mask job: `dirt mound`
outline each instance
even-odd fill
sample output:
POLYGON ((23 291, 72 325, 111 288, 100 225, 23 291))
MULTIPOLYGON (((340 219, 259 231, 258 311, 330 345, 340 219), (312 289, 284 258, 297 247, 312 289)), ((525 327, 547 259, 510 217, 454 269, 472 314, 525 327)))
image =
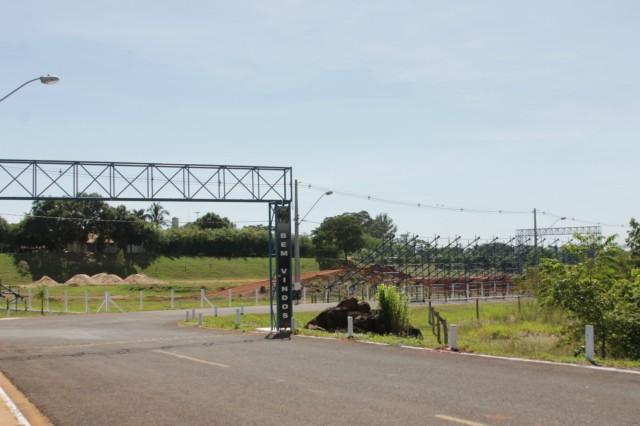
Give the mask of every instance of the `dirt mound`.
POLYGON ((160 280, 147 276, 143 274, 133 274, 124 279, 125 284, 126 283, 133 284, 162 284, 165 282, 160 280))
POLYGON ((77 274, 65 282, 65 285, 70 286, 74 286, 97 285, 96 281, 90 276, 89 276, 85 274, 77 274))
MULTIPOLYGON (((306 272, 301 274, 301 281, 303 286, 306 286, 308 281, 318 278, 325 278, 329 279, 342 271, 343 270, 323 270, 321 271, 316 271, 306 272)), ((270 280, 265 280, 254 283, 233 287, 233 293, 235 294, 239 292, 252 292, 256 289, 260 289, 264 287, 268 288, 270 284, 270 280)), ((228 293, 228 288, 211 294, 211 296, 226 296, 228 293)))
POLYGON ((122 278, 115 274, 99 273, 91 277, 97 284, 102 285, 117 284, 121 284, 125 281, 122 278))
POLYGON ((56 286, 61 285, 61 284, 49 277, 45 275, 44 276, 39 279, 39 280, 35 281, 27 286, 28 287, 39 287, 40 285, 49 286, 56 286))

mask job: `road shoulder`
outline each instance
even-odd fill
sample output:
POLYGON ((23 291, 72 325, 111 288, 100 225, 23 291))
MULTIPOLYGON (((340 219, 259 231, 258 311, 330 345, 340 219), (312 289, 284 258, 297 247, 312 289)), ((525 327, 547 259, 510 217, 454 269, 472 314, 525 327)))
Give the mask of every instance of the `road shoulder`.
POLYGON ((11 403, 7 403, 3 397, 0 403, 0 425, 20 425, 29 424, 32 426, 53 426, 49 419, 42 414, 10 381, 5 375, 0 372, 0 388, 8 397, 11 403), (28 423, 23 422, 25 418, 28 423), (12 403, 14 407, 9 404, 12 403))

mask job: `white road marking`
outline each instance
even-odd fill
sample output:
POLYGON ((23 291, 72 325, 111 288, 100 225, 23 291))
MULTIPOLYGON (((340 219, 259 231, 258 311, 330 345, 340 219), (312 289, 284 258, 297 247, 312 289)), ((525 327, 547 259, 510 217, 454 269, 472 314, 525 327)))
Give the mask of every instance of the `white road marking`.
POLYGON ((196 358, 191 357, 170 352, 162 350, 153 350, 153 352, 155 352, 167 355, 176 357, 178 358, 201 363, 218 367, 223 368, 230 368, 230 366, 225 364, 217 363, 196 358))
POLYGON ((22 413, 15 404, 0 386, 0 403, 4 403, 9 410, 15 418, 19 425, 24 426, 31 426, 30 422, 26 419, 22 413))
POLYGON ((488 426, 488 425, 464 419, 454 417, 441 414, 436 414, 435 417, 440 419, 449 421, 469 426, 488 426))

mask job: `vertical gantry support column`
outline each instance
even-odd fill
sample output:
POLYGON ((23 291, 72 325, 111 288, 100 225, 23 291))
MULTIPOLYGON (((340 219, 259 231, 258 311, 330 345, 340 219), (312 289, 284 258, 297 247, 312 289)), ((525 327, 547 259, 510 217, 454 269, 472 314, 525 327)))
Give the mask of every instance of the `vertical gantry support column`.
POLYGON ((291 207, 289 203, 284 201, 280 203, 270 203, 269 221, 270 229, 270 286, 271 318, 271 329, 291 329, 293 312, 291 300, 292 296, 292 256, 291 221, 291 207), (274 304, 276 309, 274 314, 274 304))

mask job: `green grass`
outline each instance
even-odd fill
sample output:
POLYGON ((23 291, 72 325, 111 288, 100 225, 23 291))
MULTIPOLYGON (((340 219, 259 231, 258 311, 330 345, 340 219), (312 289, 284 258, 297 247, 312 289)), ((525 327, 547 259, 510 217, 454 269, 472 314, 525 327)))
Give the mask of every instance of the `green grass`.
MULTIPOLYGON (((160 256, 144 268, 136 265, 136 272, 168 282, 181 282, 230 280, 252 280, 257 281, 269 279, 269 258, 225 258, 203 257, 172 257, 160 256)), ((0 258, 0 279, 4 285, 24 285, 39 279, 47 273, 22 273, 17 266, 13 254, 1 253, 0 258)), ((51 255, 42 256, 21 254, 20 258, 29 263, 30 259, 38 259, 46 264, 39 266, 39 270, 59 270, 59 264, 65 261, 65 254, 58 257, 51 255)), ((320 268, 315 259, 303 258, 301 262, 301 272, 316 271, 320 268)), ((95 275, 96 264, 86 263, 87 271, 81 272, 90 275, 95 275)))
MULTIPOLYGON (((583 357, 574 357, 573 352, 578 343, 567 342, 562 334, 562 327, 568 323, 568 319, 558 309, 541 309, 536 302, 523 300, 519 302, 483 302, 480 306, 480 320, 476 319, 476 304, 455 304, 439 305, 435 307, 450 324, 456 324, 458 329, 458 347, 463 351, 491 355, 553 361, 559 362, 589 364, 583 357)), ((391 335, 355 334, 355 340, 402 346, 433 348, 446 347, 438 343, 427 320, 428 307, 415 307, 410 308, 410 323, 422 331, 424 339, 405 338, 391 335)), ((203 327, 235 329, 246 332, 262 327, 270 328, 270 315, 242 315, 240 328, 235 325, 235 315, 224 317, 204 317, 203 327)), ((296 334, 303 335, 330 337, 346 339, 346 333, 330 333, 307 330, 303 328, 306 323, 316 316, 319 312, 299 312, 295 314, 296 320, 296 334)), ((601 359, 597 360, 604 365, 626 368, 640 368, 640 361, 601 359)), ((197 326, 197 320, 192 320, 187 325, 197 326)))

